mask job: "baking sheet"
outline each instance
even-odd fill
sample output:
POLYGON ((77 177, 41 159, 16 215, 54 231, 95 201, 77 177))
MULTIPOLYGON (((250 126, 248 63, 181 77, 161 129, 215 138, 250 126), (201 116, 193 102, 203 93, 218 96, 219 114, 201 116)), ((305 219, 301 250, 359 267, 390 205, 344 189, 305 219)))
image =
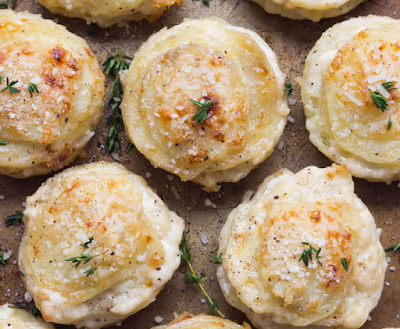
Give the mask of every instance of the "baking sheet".
MULTIPOLYGON (((16 10, 40 14, 65 26, 72 32, 86 39, 101 63, 120 47, 126 55, 133 56, 140 45, 153 33, 165 26, 169 27, 179 23, 186 17, 196 18, 218 16, 233 24, 255 30, 267 41, 277 54, 281 68, 297 88, 292 97, 298 101, 291 109, 291 116, 296 119, 294 124, 288 123, 284 133, 286 145, 282 151, 276 150, 270 158, 250 173, 248 177, 235 184, 224 184, 218 193, 207 194, 197 184, 181 182, 179 178, 159 169, 155 169, 135 148, 128 154, 121 153, 119 161, 131 171, 144 177, 170 208, 186 220, 186 228, 190 230, 189 241, 193 256, 193 266, 197 272, 206 275, 203 284, 211 296, 216 298, 222 311, 229 319, 240 322, 245 320, 245 316, 225 302, 217 281, 211 254, 217 251, 219 232, 230 211, 239 204, 246 190, 255 190, 265 177, 284 167, 296 172, 309 165, 326 166, 332 164, 309 141, 298 87, 294 79, 301 75, 306 55, 321 35, 321 31, 314 23, 306 21, 295 21, 268 14, 255 4, 242 0, 211 0, 209 9, 200 1, 187 0, 180 9, 173 7, 155 25, 144 22, 134 23, 121 27, 101 29, 77 19, 70 19, 51 14, 33 0, 18 0, 16 10), (207 245, 201 242, 199 236, 200 231, 209 239, 207 245), (205 206, 211 202, 217 207, 205 206)), ((188 269, 183 263, 171 280, 150 306, 124 321, 121 326, 112 328, 136 328, 147 329, 157 324, 153 318, 161 316, 164 324, 173 319, 173 312, 180 313, 188 310, 194 314, 209 312, 199 288, 187 282, 184 276, 188 269)), ((400 228, 399 209, 400 192, 396 182, 390 186, 355 179, 356 192, 370 209, 382 231, 382 243, 385 248, 400 241, 400 228)), ((17 225, 6 228, 2 220, 0 226, 0 254, 10 249, 13 253, 6 266, 0 266, 0 303, 23 301, 25 290, 18 274, 17 257, 18 247, 23 231, 23 225, 17 225)), ((375 329, 389 327, 400 327, 400 262, 398 254, 387 253, 392 257, 389 266, 397 266, 395 271, 387 271, 386 283, 379 306, 372 312, 370 320, 365 324, 364 329, 375 329)), ((25 198, 33 193, 48 178, 43 176, 24 180, 16 180, 0 175, 0 219, 4 218, 18 210, 22 210, 25 198)), ((400 18, 400 0, 369 0, 348 14, 334 19, 323 20, 321 23, 325 28, 351 17, 373 14, 400 18)), ((86 157, 74 161, 74 165, 101 160, 115 161, 104 149, 104 142, 108 127, 105 120, 109 112, 105 109, 105 114, 96 134, 87 147, 86 157)), ((56 328, 70 328, 64 325, 56 328)), ((120 134, 126 140, 125 133, 120 134)))

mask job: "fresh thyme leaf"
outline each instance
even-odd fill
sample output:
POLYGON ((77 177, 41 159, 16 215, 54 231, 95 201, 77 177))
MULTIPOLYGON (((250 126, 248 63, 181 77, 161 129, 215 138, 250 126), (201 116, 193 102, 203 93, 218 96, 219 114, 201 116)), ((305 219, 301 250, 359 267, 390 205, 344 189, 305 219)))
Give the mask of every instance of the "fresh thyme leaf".
POLYGON ((22 222, 23 216, 23 212, 21 211, 16 211, 16 213, 15 215, 11 215, 5 218, 4 221, 6 225, 6 227, 8 227, 18 223, 22 222))
POLYGON ((187 235, 185 231, 184 230, 182 240, 179 246, 180 253, 182 257, 186 262, 190 262, 191 258, 191 254, 190 250, 187 246, 187 235))
POLYGON ((65 261, 69 261, 73 264, 77 264, 75 266, 76 269, 84 260, 84 264, 85 264, 93 258, 88 254, 80 254, 80 256, 70 257, 72 258, 65 259, 65 261))
POLYGON ((13 86, 18 83, 18 80, 12 81, 10 82, 8 77, 7 76, 6 81, 7 86, 4 88, 0 90, 0 94, 8 89, 11 94, 20 93, 20 92, 21 91, 14 87, 13 86))
POLYGON ((256 193, 253 193, 250 198, 249 200, 252 200, 254 198, 255 194, 256 193))
POLYGON ((389 120, 387 125, 387 129, 389 132, 392 126, 392 122, 391 117, 390 115, 389 120))
POLYGON ((388 82, 386 82, 381 85, 388 91, 391 91, 397 89, 392 81, 388 82))
POLYGON ((309 261, 312 261, 312 253, 315 252, 316 254, 316 259, 319 265, 323 266, 322 265, 319 259, 322 258, 319 254, 320 254, 321 250, 321 248, 317 249, 313 247, 307 242, 301 242, 302 245, 306 245, 310 247, 309 248, 308 250, 304 250, 299 259, 299 263, 301 261, 303 261, 307 268, 309 264, 309 261))
POLYGON ((0 2, 0 8, 4 9, 8 9, 12 8, 13 4, 14 6, 16 2, 16 0, 5 0, 0 2))
POLYGON ((85 250, 89 248, 89 247, 88 245, 92 242, 94 238, 92 236, 88 241, 82 244, 79 245, 82 246, 84 249, 85 250))
POLYGON ((6 141, 0 141, 0 145, 3 146, 7 145, 9 143, 6 141))
POLYGON ((36 306, 35 302, 33 301, 32 311, 32 315, 37 319, 38 315, 40 318, 42 315, 40 311, 36 306))
POLYGON ((217 264, 222 264, 223 260, 223 256, 222 252, 219 256, 219 257, 216 255, 212 254, 212 258, 214 259, 216 265, 217 264))
POLYGON ((97 269, 98 268, 91 268, 93 267, 90 268, 83 273, 86 274, 86 278, 87 277, 93 274, 97 269))
POLYGON ((207 6, 209 7, 210 3, 210 0, 202 0, 202 3, 207 6))
POLYGON ((346 258, 341 258, 341 261, 344 268, 347 273, 348 270, 348 262, 346 258))
POLYGON ((3 77, 0 73, 0 83, 3 81, 4 77, 4 75, 3 77))
POLYGON ((107 75, 112 74, 115 78, 111 85, 110 92, 110 99, 108 103, 113 113, 108 117, 107 122, 111 126, 107 135, 106 140, 107 150, 110 152, 115 152, 121 148, 121 144, 119 134, 119 129, 123 127, 123 123, 120 106, 122 101, 123 91, 122 85, 119 76, 119 72, 128 69, 130 65, 131 57, 122 54, 120 49, 116 55, 108 57, 103 64, 103 72, 107 75))
MULTIPOLYGON (((219 310, 217 301, 213 297, 212 300, 205 290, 201 282, 205 275, 198 276, 195 272, 190 262, 191 256, 190 248, 187 247, 187 235, 185 231, 183 233, 182 240, 179 246, 180 253, 182 258, 187 264, 189 268, 191 273, 185 275, 188 281, 191 283, 197 284, 205 296, 207 304, 210 309, 214 311, 223 318, 225 318, 224 314, 219 310)), ((221 254, 220 258, 223 255, 221 254)))
POLYGON ((393 250, 395 252, 400 249, 400 242, 395 245, 390 247, 389 246, 386 250, 385 248, 385 252, 391 251, 393 250))
POLYGON ((9 308, 16 309, 26 309, 26 304, 23 302, 17 302, 15 303, 11 304, 13 305, 8 305, 9 308))
POLYGON ((25 277, 25 274, 20 270, 18 270, 19 274, 23 277, 25 277))
POLYGON ((292 94, 295 89, 291 83, 287 82, 286 81, 285 86, 286 88, 283 90, 287 92, 287 99, 289 99, 289 98, 292 94))
POLYGON ((372 100, 377 108, 384 112, 388 110, 388 103, 386 99, 382 95, 379 91, 372 91, 370 88, 369 90, 371 94, 372 100))
POLYGON ((133 144, 129 142, 125 150, 125 154, 127 154, 132 150, 133 146, 133 144))
POLYGON ((195 105, 199 107, 199 109, 197 113, 193 116, 192 121, 196 121, 196 123, 201 124, 206 120, 207 116, 207 112, 210 110, 213 103, 213 100, 206 101, 203 103, 197 101, 193 99, 190 99, 195 105))
POLYGON ((31 97, 33 97, 33 93, 39 93, 39 91, 36 85, 30 82, 28 84, 28 90, 30 94, 31 97))
POLYGON ((0 264, 5 265, 6 265, 5 261, 3 257, 4 257, 3 254, 0 254, 0 264))

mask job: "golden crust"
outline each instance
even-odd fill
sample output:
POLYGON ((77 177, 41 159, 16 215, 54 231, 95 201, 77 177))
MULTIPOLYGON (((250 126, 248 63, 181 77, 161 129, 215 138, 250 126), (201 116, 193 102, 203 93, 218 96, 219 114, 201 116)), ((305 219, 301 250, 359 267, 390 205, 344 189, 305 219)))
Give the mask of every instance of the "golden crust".
POLYGON ((203 328, 212 329, 222 329, 220 328, 229 329, 251 329, 251 327, 248 323, 244 322, 243 325, 239 325, 229 320, 214 316, 210 316, 205 314, 201 314, 196 316, 189 314, 191 313, 186 312, 178 316, 177 318, 167 325, 154 327, 151 329, 205 329, 203 328))
POLYGON ((31 314, 24 310, 11 308, 8 306, 13 306, 9 304, 4 305, 0 306, 0 329, 5 329, 9 328, 14 329, 56 329, 52 324, 44 322, 40 317, 36 318, 31 314))
POLYGON ((0 89, 6 88, 6 77, 11 81, 19 81, 13 86, 20 91, 13 94, 8 89, 0 94, 0 141, 7 142, 7 145, 0 146, 0 173, 19 178, 45 174, 59 169, 73 161, 82 151, 85 145, 93 134, 102 112, 102 99, 104 92, 104 78, 97 60, 84 40, 70 33, 62 26, 28 13, 15 13, 10 10, 0 10, 0 73, 3 78, 0 84, 0 89), (28 88, 29 83, 33 83, 40 92, 30 94, 28 88))
POLYGON ((262 6, 265 11, 271 14, 276 14, 293 19, 297 20, 308 19, 317 22, 324 18, 336 17, 345 14, 353 9, 365 0, 250 0, 262 6))
POLYGON ((139 21, 146 19, 150 22, 156 22, 165 10, 175 4, 182 6, 183 0, 100 0, 39 0, 39 3, 48 9, 53 13, 63 15, 69 17, 76 17, 85 19, 89 23, 95 23, 102 27, 108 27, 117 23, 133 21, 139 21))
POLYGON ((189 20, 168 30, 164 29, 154 35, 141 47, 129 69, 122 77, 124 88, 124 99, 121 107, 128 136, 138 149, 142 153, 156 166, 178 175, 184 181, 191 180, 204 186, 206 190, 214 191, 218 189, 217 183, 224 181, 235 182, 244 177, 258 164, 263 161, 271 154, 283 131, 289 111, 284 94, 284 77, 278 66, 273 52, 258 35, 251 31, 232 26, 220 19, 210 18, 199 20, 189 20), (203 124, 195 122, 192 117, 200 108, 193 104, 191 99, 199 101, 214 101, 203 124))
POLYGON ((19 253, 19 266, 25 275, 23 279, 28 291, 32 294, 36 304, 47 321, 65 324, 74 324, 78 327, 99 328, 119 321, 145 307, 153 301, 158 293, 170 278, 180 262, 178 247, 183 229, 183 220, 168 210, 161 200, 153 193, 142 178, 130 173, 122 166, 110 163, 99 162, 66 170, 50 179, 33 195, 27 198, 24 214, 25 232, 19 253), (77 267, 66 259, 82 254, 94 257, 87 262, 83 262, 77 267), (86 274, 92 269, 96 269, 91 275, 86 274), (86 248, 81 245, 90 240, 86 248))
POLYGON ((347 328, 359 328, 364 324, 373 308, 377 305, 384 285, 384 276, 387 265, 373 217, 361 200, 355 195, 352 179, 345 167, 334 165, 324 169, 309 167, 296 174, 284 169, 279 171, 266 179, 259 188, 252 200, 248 200, 232 211, 221 233, 219 253, 223 253, 224 257, 223 263, 217 270, 218 278, 227 301, 244 312, 257 328, 287 328, 291 325, 296 326, 320 325, 325 326, 341 326, 347 328), (314 249, 308 265, 301 259, 303 252, 308 250, 311 245, 314 249), (343 264, 345 258, 347 270, 343 264), (320 258, 316 258, 317 251, 320 258))
POLYGON ((350 20, 336 25, 324 33, 307 58, 302 81, 302 98, 307 118, 307 128, 310 133, 310 140, 331 160, 347 166, 352 175, 372 181, 383 181, 389 183, 400 178, 400 94, 398 89, 388 91, 381 85, 386 82, 393 82, 395 88, 400 87, 400 38, 400 22, 389 17, 368 16, 350 20), (381 92, 388 102, 388 112, 379 110, 372 100, 371 92, 381 92))

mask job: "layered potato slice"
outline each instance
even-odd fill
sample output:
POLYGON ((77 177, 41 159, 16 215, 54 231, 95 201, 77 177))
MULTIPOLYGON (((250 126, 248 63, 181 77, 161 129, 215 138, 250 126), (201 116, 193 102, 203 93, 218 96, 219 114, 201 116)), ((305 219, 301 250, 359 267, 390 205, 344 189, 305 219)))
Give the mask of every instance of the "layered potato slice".
POLYGON ((86 144, 93 135, 102 113, 102 99, 104 92, 104 77, 99 64, 85 41, 81 38, 67 31, 65 27, 26 12, 15 13, 11 10, 0 10, 0 173, 17 178, 23 178, 35 175, 42 175, 59 169, 73 161, 83 151, 86 144))
POLYGON ((258 4, 267 12, 271 14, 277 14, 295 20, 301 20, 305 19, 317 22, 324 18, 336 17, 344 14, 352 10, 365 0, 250 0, 258 4))
POLYGON ((184 181, 190 180, 202 185, 209 191, 218 190, 217 182, 235 182, 246 176, 255 166, 263 161, 271 154, 283 131, 289 111, 284 93, 284 75, 280 70, 273 52, 260 36, 250 30, 233 26, 218 18, 208 18, 199 20, 186 20, 181 24, 169 29, 164 29, 150 37, 137 52, 129 70, 122 77, 124 88, 124 99, 121 107, 125 126, 129 137, 141 153, 145 155, 154 166, 162 168, 177 175, 184 181), (195 116, 203 111, 204 121, 195 116), (208 110, 201 107, 204 103, 209 104, 208 110))
POLYGON ((40 317, 36 318, 33 315, 22 309, 11 308, 14 306, 11 304, 5 304, 0 307, 0 329, 56 329, 53 325, 44 321, 40 317))
POLYGON ((388 17, 369 16, 356 18, 337 24, 325 32, 307 57, 302 83, 302 98, 307 118, 306 126, 310 133, 310 140, 323 153, 333 161, 347 166, 352 175, 372 181, 382 181, 388 183, 400 179, 400 21, 388 17))
POLYGON ((182 5, 183 0, 96 0, 39 0, 39 3, 48 9, 53 13, 69 17, 78 17, 86 20, 88 24, 95 23, 102 27, 108 27, 115 24, 132 21, 140 21, 145 19, 151 22, 156 22, 166 9, 175 4, 182 5))
POLYGON ((33 297, 45 320, 63 324, 73 324, 79 328, 99 328, 117 322, 142 309, 155 300, 155 297, 172 276, 180 263, 179 245, 184 227, 184 221, 168 209, 158 196, 150 189, 142 178, 129 172, 121 165, 110 163, 98 162, 66 170, 47 180, 36 193, 27 199, 24 215, 25 231, 19 251, 19 264, 21 271, 26 275, 22 278, 27 289, 33 297))
POLYGON ((252 329, 245 321, 242 326, 226 319, 223 319, 219 317, 202 314, 195 316, 188 313, 183 313, 168 325, 154 327, 151 329, 205 329, 222 329, 220 328, 229 329, 252 329))
POLYGON ((266 179, 252 198, 244 202, 231 212, 221 232, 219 252, 223 254, 223 263, 217 270, 218 279, 226 299, 230 304, 244 312, 255 327, 262 329, 271 328, 285 329, 294 326, 312 328, 316 325, 350 328, 359 328, 365 323, 371 311, 378 303, 384 284, 384 276, 387 264, 374 219, 365 205, 354 193, 354 187, 351 176, 345 167, 335 165, 323 169, 308 167, 295 174, 283 168, 266 179))

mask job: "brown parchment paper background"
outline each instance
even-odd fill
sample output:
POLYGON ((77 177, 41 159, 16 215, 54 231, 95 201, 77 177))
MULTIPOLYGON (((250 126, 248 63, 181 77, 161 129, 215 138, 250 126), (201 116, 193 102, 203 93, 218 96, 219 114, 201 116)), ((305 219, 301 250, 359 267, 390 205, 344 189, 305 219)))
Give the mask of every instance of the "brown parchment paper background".
MULTIPOLYGON (((255 189, 265 178, 283 166, 295 172, 309 165, 326 166, 332 164, 309 142, 301 101, 294 106, 290 106, 292 115, 296 120, 294 124, 288 123, 285 130, 285 148, 281 151, 276 150, 270 158, 250 173, 248 177, 235 184, 224 184, 218 193, 209 194, 193 183, 182 183, 179 178, 159 169, 155 169, 135 148, 128 154, 121 153, 119 161, 131 171, 144 177, 170 208, 186 220, 186 228, 190 230, 189 244, 192 249, 194 269, 207 276, 202 282, 210 295, 216 298, 222 311, 229 319, 240 322, 246 319, 244 315, 225 302, 217 281, 211 254, 217 251, 219 232, 230 211, 240 203, 244 192, 255 189), (198 232, 203 232, 209 241, 206 245, 199 240, 198 232), (205 206, 208 198, 217 208, 205 206)), ((165 26, 169 27, 179 23, 186 17, 195 18, 218 16, 233 24, 255 30, 264 38, 277 54, 281 68, 293 84, 297 86, 292 98, 300 100, 299 88, 293 79, 301 75, 306 55, 322 34, 314 23, 306 21, 294 21, 265 13, 258 5, 242 0, 211 0, 209 9, 201 1, 187 0, 180 9, 174 7, 163 16, 158 23, 150 24, 146 22, 132 23, 125 27, 101 29, 77 19, 71 19, 53 15, 32 0, 17 0, 16 10, 40 14, 65 26, 72 32, 86 39, 100 62, 121 47, 125 54, 133 56, 140 45, 153 33, 165 26)), ((196 285, 190 284, 183 278, 188 266, 182 263, 173 278, 150 306, 122 322, 122 326, 112 328, 148 329, 156 325, 154 318, 159 315, 164 318, 162 325, 173 319, 173 312, 189 311, 195 314, 209 311, 201 293, 196 285)), ((400 241, 400 192, 396 182, 390 186, 355 179, 356 192, 370 209, 382 231, 381 241, 385 248, 400 241)), ((17 255, 20 239, 23 233, 23 225, 17 225, 6 228, 2 219, 0 225, 0 253, 12 249, 12 256, 4 267, 0 265, 0 303, 23 301, 25 290, 18 274, 17 255)), ((387 327, 400 327, 400 255, 390 252, 391 261, 389 265, 398 267, 395 271, 387 271, 385 288, 379 305, 371 314, 370 321, 365 324, 364 329, 379 329, 387 327)), ((22 208, 26 197, 33 193, 48 177, 37 177, 20 181, 0 175, 0 220, 22 208)), ((351 17, 375 14, 400 18, 400 0, 371 0, 365 2, 349 14, 333 19, 324 20, 320 22, 325 28, 351 17)), ((105 114, 96 134, 88 144, 86 156, 74 162, 75 165, 101 160, 114 161, 104 148, 105 135, 108 129, 105 119, 109 111, 105 108, 105 114)), ((125 133, 121 133, 125 141, 125 133)))

